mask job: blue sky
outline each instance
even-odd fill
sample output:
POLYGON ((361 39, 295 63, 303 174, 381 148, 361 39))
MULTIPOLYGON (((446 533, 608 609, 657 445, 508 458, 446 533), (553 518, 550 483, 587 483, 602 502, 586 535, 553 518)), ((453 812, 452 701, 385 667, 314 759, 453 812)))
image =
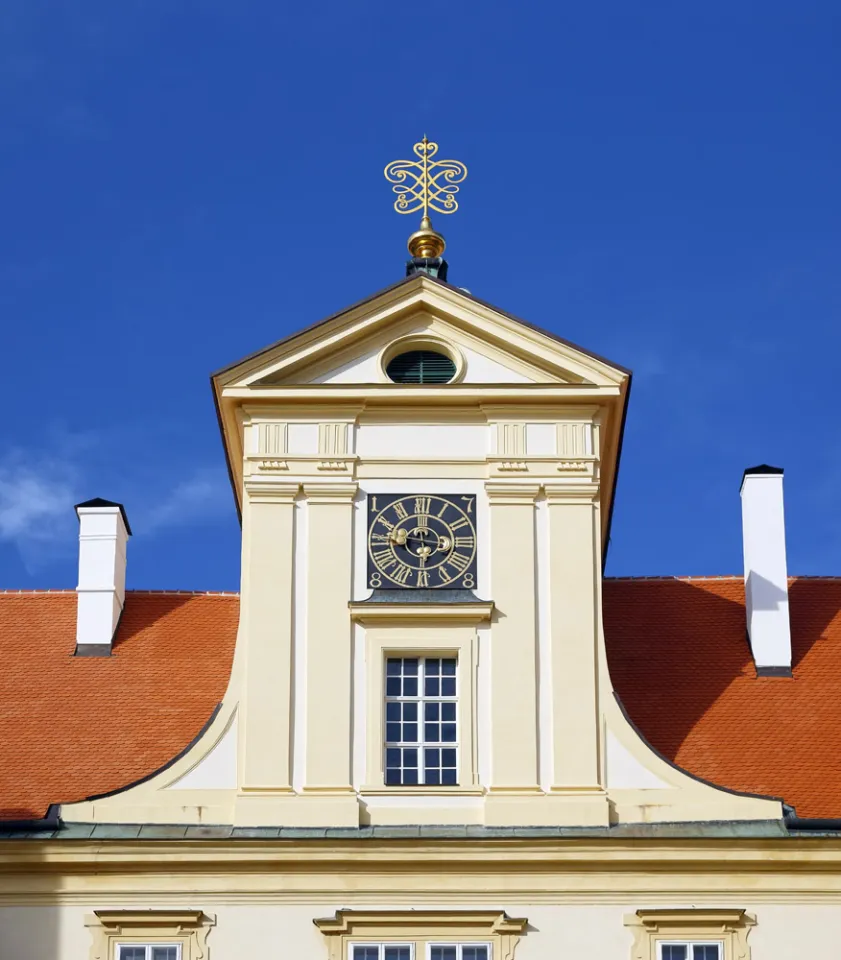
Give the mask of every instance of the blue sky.
POLYGON ((0 588, 74 587, 76 555, 74 501, 98 495, 124 501, 135 532, 128 555, 130 588, 237 589, 240 535, 222 456, 208 382, 208 373, 401 277, 410 218, 397 217, 381 169, 425 133, 470 167, 458 215, 436 223, 447 236, 452 283, 635 370, 608 572, 617 575, 735 573, 741 569, 739 484, 743 467, 765 461, 785 467, 790 571, 841 575, 841 436, 837 400, 841 330, 841 56, 838 3, 459 3, 417 6, 375 2, 292 4, 255 0, 8 0, 0 26, 0 315, 4 359, 0 390, 0 588))

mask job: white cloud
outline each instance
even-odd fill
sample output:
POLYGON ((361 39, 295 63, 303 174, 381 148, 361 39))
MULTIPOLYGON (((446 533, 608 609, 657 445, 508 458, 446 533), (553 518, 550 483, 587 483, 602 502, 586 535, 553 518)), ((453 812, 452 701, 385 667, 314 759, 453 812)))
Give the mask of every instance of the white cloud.
POLYGON ((201 468, 179 483, 155 505, 140 511, 140 522, 132 525, 135 533, 140 535, 160 532, 163 528, 214 519, 223 515, 231 509, 229 488, 224 471, 216 468, 201 468))
POLYGON ((0 463, 0 541, 10 542, 18 549, 25 567, 29 572, 75 549, 73 505, 77 491, 78 471, 71 461, 43 456, 26 456, 20 451, 12 451, 0 463))
POLYGON ((48 564, 72 559, 78 549, 78 527, 73 504, 97 495, 124 502, 135 535, 165 538, 167 531, 174 527, 211 522, 229 516, 232 508, 230 491, 224 468, 202 467, 194 470, 168 490, 161 484, 161 473, 151 464, 130 469, 110 436, 54 431, 45 443, 31 449, 14 448, 0 458, 0 542, 15 547, 27 572, 32 575, 48 564))

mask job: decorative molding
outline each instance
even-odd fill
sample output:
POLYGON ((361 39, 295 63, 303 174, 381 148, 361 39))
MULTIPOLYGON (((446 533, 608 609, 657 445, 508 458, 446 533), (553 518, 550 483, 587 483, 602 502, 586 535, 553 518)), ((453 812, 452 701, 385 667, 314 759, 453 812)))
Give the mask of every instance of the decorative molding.
POLYGON ((440 622, 444 621, 476 624, 491 619, 494 609, 493 602, 478 601, 474 603, 437 603, 433 601, 422 602, 412 601, 412 590, 407 590, 406 602, 387 603, 353 602, 349 603, 351 618, 355 621, 363 624, 374 621, 381 623, 392 621, 399 624, 440 622))
POLYGON ((332 461, 330 460, 323 460, 318 462, 317 467, 318 471, 349 472, 351 464, 351 461, 341 460, 332 461))
POLYGON ((595 462, 592 458, 583 460, 561 459, 557 465, 557 471, 563 473, 586 474, 592 474, 595 466, 595 462))
MULTIPOLYGON (((392 941, 465 940, 491 942, 495 948, 492 955, 498 960, 513 960, 515 949, 528 924, 526 918, 511 918, 503 910, 403 910, 338 910, 333 918, 314 919, 314 923, 327 940, 329 960, 344 960, 348 941, 392 941)), ((424 956, 423 952, 418 949, 416 956, 424 956)))
POLYGON ((275 457, 284 455, 288 449, 288 424, 284 422, 268 422, 257 422, 258 445, 258 453, 263 456, 275 457))
POLYGON ((200 910, 140 910, 134 909, 112 910, 97 910, 85 917, 85 924, 91 932, 92 942, 89 960, 111 960, 115 953, 114 947, 118 943, 146 943, 177 944, 181 946, 181 960, 206 960, 209 956, 207 941, 209 930, 216 922, 215 916, 206 914, 200 910))
POLYGON ((524 456, 526 452, 526 422, 502 422, 497 424, 497 453, 502 457, 519 458, 524 456))
POLYGON ((563 458, 582 458, 593 454, 593 444, 592 425, 588 422, 560 422, 558 426, 558 444, 557 448, 559 456, 563 458))
POLYGON ((500 461, 497 465, 497 469, 501 472, 528 472, 528 464, 524 461, 500 461))
POLYGON ((284 502, 293 502, 300 492, 300 484, 295 482, 277 482, 262 480, 256 480, 246 477, 244 483, 245 490, 251 503, 284 502))
POLYGON ((564 503, 596 503, 599 498, 599 485, 595 483, 577 484, 545 484, 544 489, 546 498, 550 505, 564 503))
POLYGON ((259 460, 257 465, 261 472, 269 472, 288 471, 289 469, 287 460, 278 459, 262 459, 264 460, 259 460))
POLYGON ((687 908, 662 909, 641 909, 624 917, 624 923, 632 932, 634 939, 631 954, 632 960, 657 960, 657 940, 675 939, 722 940, 724 947, 724 960, 750 960, 750 948, 747 943, 748 934, 757 921, 743 909, 687 908))
POLYGON ((348 451, 347 439, 348 433, 348 422, 329 422, 327 423, 319 423, 318 448, 319 456, 326 458, 344 457, 348 451))
POLYGON ((310 484, 304 483, 303 490, 308 502, 316 504, 328 504, 335 503, 339 504, 352 503, 359 487, 356 483, 336 483, 310 484))
POLYGON ((533 505, 536 498, 540 492, 540 484, 501 483, 487 482, 484 487, 491 505, 533 505))

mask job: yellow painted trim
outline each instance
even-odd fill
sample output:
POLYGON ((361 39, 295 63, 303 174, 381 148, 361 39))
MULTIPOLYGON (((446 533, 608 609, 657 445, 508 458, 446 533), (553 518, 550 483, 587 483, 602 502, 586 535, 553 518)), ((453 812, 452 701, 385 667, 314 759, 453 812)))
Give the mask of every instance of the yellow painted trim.
POLYGON ((314 923, 326 938, 328 950, 328 960, 345 960, 348 955, 348 944, 355 942, 412 942, 416 944, 415 956, 419 960, 426 955, 425 945, 431 942, 488 942, 492 948, 492 960, 512 960, 516 947, 528 924, 526 918, 511 918, 504 911, 454 910, 338 910, 333 918, 315 919, 314 923))
POLYGON ((216 922, 215 916, 206 914, 199 910, 112 910, 96 910, 85 918, 85 925, 89 928, 92 940, 89 960, 112 960, 116 954, 116 945, 147 944, 178 944, 181 948, 181 960, 207 960, 209 954, 206 940, 209 930, 216 922))
POLYGON ((624 923, 632 932, 634 940, 631 952, 631 960, 657 960, 657 941, 679 940, 718 941, 723 944, 723 960, 750 960, 750 948, 746 941, 751 928, 756 924, 755 918, 742 909, 690 908, 672 909, 641 909, 624 917, 624 923))
POLYGON ((490 620, 494 610, 494 602, 485 602, 450 604, 430 602, 426 603, 412 602, 411 591, 407 591, 407 603, 386 603, 352 602, 348 604, 352 620, 368 626, 373 623, 411 625, 423 625, 432 622, 438 624, 447 623, 478 623, 490 620))

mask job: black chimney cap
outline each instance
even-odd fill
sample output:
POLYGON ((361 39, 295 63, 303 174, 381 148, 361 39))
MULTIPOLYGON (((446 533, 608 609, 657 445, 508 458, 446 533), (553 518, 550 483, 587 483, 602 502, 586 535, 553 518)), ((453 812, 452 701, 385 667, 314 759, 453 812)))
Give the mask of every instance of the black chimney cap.
POLYGON ((98 497, 76 504, 74 508, 78 514, 79 508, 114 507, 118 507, 128 534, 131 537, 132 531, 123 504, 98 497))

